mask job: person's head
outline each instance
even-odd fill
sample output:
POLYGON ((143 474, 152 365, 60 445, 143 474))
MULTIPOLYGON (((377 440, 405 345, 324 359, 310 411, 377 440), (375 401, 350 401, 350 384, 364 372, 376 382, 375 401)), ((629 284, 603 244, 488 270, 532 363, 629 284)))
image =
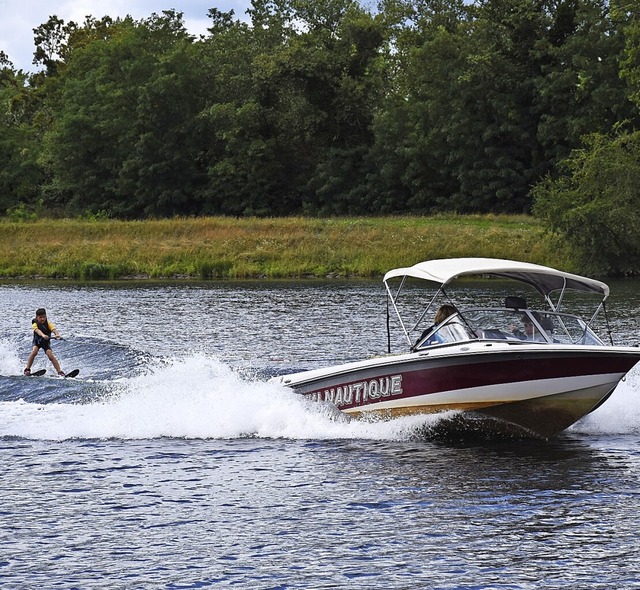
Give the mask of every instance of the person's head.
MULTIPOLYGON (((535 328, 532 319, 528 315, 524 315, 522 318, 524 329, 525 335, 530 336, 534 334, 535 328)), ((533 315, 538 323, 540 320, 540 315, 533 311, 533 315)))
POLYGON ((42 319, 46 319, 46 311, 44 308, 40 308, 36 310, 36 318, 40 320, 42 319))
POLYGON ((456 308, 451 305, 445 304, 440 307, 436 313, 435 318, 435 325, 439 324, 449 317, 457 312, 456 308))

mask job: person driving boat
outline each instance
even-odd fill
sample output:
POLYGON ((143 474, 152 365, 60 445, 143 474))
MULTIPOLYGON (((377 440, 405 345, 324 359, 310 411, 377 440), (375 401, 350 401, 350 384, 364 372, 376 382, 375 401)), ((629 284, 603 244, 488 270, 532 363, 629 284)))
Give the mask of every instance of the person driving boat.
POLYGON ((451 333, 451 327, 447 330, 441 330, 434 332, 428 340, 422 342, 422 340, 438 326, 450 317, 459 312, 453 305, 443 304, 437 311, 434 318, 434 323, 428 328, 424 330, 411 349, 415 350, 420 343, 423 347, 446 342, 459 340, 460 338, 451 333))

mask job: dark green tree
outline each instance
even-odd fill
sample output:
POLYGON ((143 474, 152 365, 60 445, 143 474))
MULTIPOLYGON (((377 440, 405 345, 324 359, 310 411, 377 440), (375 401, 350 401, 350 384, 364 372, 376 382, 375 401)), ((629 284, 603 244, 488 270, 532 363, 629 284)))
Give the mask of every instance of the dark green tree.
POLYGON ((67 23, 54 16, 35 30, 35 63, 43 69, 30 76, 14 71, 6 56, 1 57, 0 181, 4 191, 0 206, 42 203, 52 212, 105 211, 114 216, 134 217, 216 213, 250 215, 466 212, 518 212, 531 210, 531 187, 544 176, 558 177, 560 162, 579 146, 584 134, 606 135, 625 121, 630 134, 638 127, 638 8, 624 0, 382 0, 375 15, 354 0, 252 0, 248 24, 219 9, 211 9, 209 35, 197 41, 186 32, 181 13, 172 10, 140 20, 87 17, 83 24, 67 23))
POLYGON ((627 95, 638 111, 640 111, 640 7, 634 4, 621 0, 619 6, 615 6, 611 9, 615 19, 620 22, 624 23, 624 31, 626 40, 624 53, 622 58, 620 67, 621 71, 621 78, 626 81, 627 95))
POLYGON ((573 245, 585 271, 603 274, 637 274, 640 270, 640 131, 613 136, 596 134, 586 137, 584 149, 573 151, 571 156, 562 162, 563 174, 554 180, 549 177, 534 188, 535 213, 546 222, 550 228, 565 238, 573 245))
POLYGON ((109 24, 109 35, 86 33, 75 37, 83 41, 71 51, 53 86, 49 106, 55 113, 55 120, 45 142, 45 156, 53 177, 46 190, 50 204, 64 205, 76 211, 105 211, 112 215, 127 217, 185 214, 198 211, 198 185, 206 180, 198 150, 197 115, 202 109, 201 78, 193 55, 192 40, 184 28, 181 13, 168 11, 137 23, 129 18, 109 24))
POLYGON ((563 0, 552 15, 548 34, 536 44, 537 58, 540 65, 540 75, 535 78, 535 109, 539 120, 537 136, 542 150, 540 155, 541 165, 553 174, 559 162, 568 156, 572 149, 580 147, 582 136, 591 133, 609 133, 617 123, 627 120, 639 122, 636 110, 628 99, 626 85, 620 76, 620 64, 625 44, 626 20, 616 17, 605 0, 563 0))
POLYGON ((39 147, 37 130, 33 123, 35 107, 33 95, 28 86, 28 75, 21 71, 16 71, 4 52, 0 52, 0 215, 12 208, 23 206, 33 208, 37 203, 39 187, 43 179, 43 173, 37 162, 39 147))
MULTIPOLYGON (((588 135, 582 148, 574 150, 569 157, 562 161, 560 168, 561 173, 557 178, 548 177, 534 189, 535 213, 547 223, 548 227, 573 244, 585 270, 603 273, 636 274, 640 272, 640 164, 640 130, 630 125, 637 120, 640 103, 640 23, 638 13, 614 5, 612 13, 626 39, 624 54, 620 62, 621 79, 627 83, 626 94, 635 102, 635 110, 625 124, 617 125, 613 133, 595 133, 588 135)), ((610 108, 628 108, 626 103, 618 99, 610 108)))
POLYGON ((216 14, 218 26, 206 42, 217 66, 211 107, 207 110, 208 123, 215 132, 216 140, 210 166, 211 208, 234 214, 284 214, 300 212, 302 208, 310 212, 345 212, 351 209, 349 193, 360 181, 361 175, 354 172, 371 137, 372 108, 381 92, 373 83, 376 55, 382 38, 376 20, 352 1, 330 0, 320 3, 297 0, 277 2, 253 2, 251 10, 252 24, 250 28, 216 14), (230 74, 232 92, 220 92, 230 74), (239 54, 229 53, 229 47, 234 47, 239 54))
POLYGON ((52 76, 56 74, 61 63, 65 61, 68 56, 70 49, 68 42, 70 35, 77 30, 77 25, 72 21, 67 23, 55 15, 53 15, 44 23, 33 29, 34 35, 34 42, 36 49, 34 55, 33 64, 37 66, 43 66, 47 76, 52 76))
MULTIPOLYGON (((384 39, 383 20, 362 10, 353 2, 341 13, 334 13, 335 25, 329 26, 324 39, 325 53, 308 73, 318 77, 306 79, 301 91, 318 115, 318 126, 314 134, 320 141, 313 173, 303 194, 303 208, 311 212, 326 214, 354 214, 370 212, 372 203, 366 184, 370 163, 369 152, 374 143, 373 124, 374 118, 381 105, 384 94, 383 77, 384 66, 381 51, 384 39)), ((312 36, 304 42, 314 46, 317 42, 312 36)))
POLYGON ((370 163, 367 184, 369 193, 374 199, 374 209, 385 213, 409 211, 423 213, 451 207, 445 203, 458 186, 446 163, 451 149, 447 141, 446 122, 451 115, 449 102, 450 78, 455 76, 465 55, 467 8, 463 2, 452 1, 434 2, 414 2, 410 0, 385 0, 382 6, 386 26, 387 44, 384 57, 387 94, 383 105, 376 113, 373 124, 375 140, 369 154, 370 163))
POLYGON ((283 42, 281 23, 265 6, 255 18, 257 24, 253 28, 233 17, 233 12, 223 13, 214 8, 208 12, 213 24, 209 28, 210 35, 203 43, 201 49, 207 88, 206 99, 207 105, 201 115, 202 123, 207 130, 208 141, 206 158, 209 188, 204 196, 203 211, 210 214, 219 213, 235 215, 281 213, 282 209, 273 200, 273 187, 280 173, 275 157, 277 150, 267 128, 266 116, 258 101, 256 64, 263 64, 274 47, 280 47, 283 42))
POLYGON ((379 171, 393 169, 402 182, 396 185, 399 199, 415 210, 500 211, 528 211, 531 205, 530 188, 548 172, 554 172, 559 161, 580 145, 581 136, 592 131, 607 132, 616 122, 635 117, 617 69, 625 39, 619 22, 611 18, 607 4, 598 0, 531 1, 485 0, 464 6, 456 2, 388 2, 384 3, 406 19, 408 29, 394 29, 400 83, 395 86, 382 113, 385 125, 375 125, 379 133, 375 150, 388 156, 379 171), (398 137, 408 126, 409 134, 402 149, 379 147, 397 145, 386 136, 398 137))

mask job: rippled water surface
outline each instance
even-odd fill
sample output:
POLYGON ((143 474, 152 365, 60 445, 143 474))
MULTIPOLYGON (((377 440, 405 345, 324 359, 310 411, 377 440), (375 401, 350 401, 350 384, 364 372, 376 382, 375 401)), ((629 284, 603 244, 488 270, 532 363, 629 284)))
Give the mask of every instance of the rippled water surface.
MULTIPOLYGON (((159 284, 90 286, 25 284, 0 284, 0 547, 0 587, 5 588, 489 588, 639 588, 640 422, 639 373, 636 367, 602 408, 550 442, 445 440, 428 437, 435 418, 408 418, 374 424, 340 420, 330 408, 309 403, 285 388, 266 382, 270 375, 382 353, 387 347, 385 294, 378 282, 287 283, 159 284), (79 380, 20 377, 30 346, 30 320, 41 305, 66 339, 52 345, 64 369, 80 368, 79 380)), ((636 343, 640 304, 637 283, 613 283, 609 312, 617 341, 636 343)), ((493 298, 499 288, 469 283, 457 295, 468 300, 493 298)), ((52 369, 41 353, 34 367, 52 369)))

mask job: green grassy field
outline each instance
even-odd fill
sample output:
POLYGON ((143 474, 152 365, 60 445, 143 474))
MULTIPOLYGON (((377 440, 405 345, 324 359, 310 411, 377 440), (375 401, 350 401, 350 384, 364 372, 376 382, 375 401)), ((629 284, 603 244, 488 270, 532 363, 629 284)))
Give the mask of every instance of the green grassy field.
POLYGON ((32 278, 89 280, 167 278, 201 279, 239 278, 379 277, 392 267, 411 265, 425 259, 466 256, 482 256, 514 259, 574 270, 574 262, 567 247, 545 232, 535 218, 527 216, 450 216, 429 217, 346 218, 324 219, 293 218, 265 219, 252 218, 240 219, 219 217, 140 221, 86 220, 62 220, 44 219, 31 222, 0 221, 0 278, 32 278))

